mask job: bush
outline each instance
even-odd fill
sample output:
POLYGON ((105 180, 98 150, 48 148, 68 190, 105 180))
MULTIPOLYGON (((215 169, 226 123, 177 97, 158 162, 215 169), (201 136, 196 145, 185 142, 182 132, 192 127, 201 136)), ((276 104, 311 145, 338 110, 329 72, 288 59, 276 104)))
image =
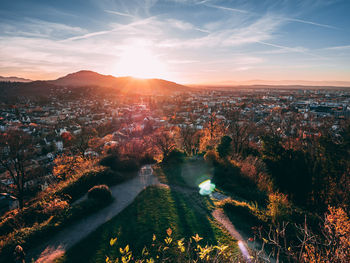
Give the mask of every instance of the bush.
POLYGON ((287 198, 287 196, 281 193, 273 193, 269 195, 268 213, 271 217, 271 219, 273 223, 285 221, 289 221, 290 217, 292 213, 292 208, 287 198))
POLYGON ((114 171, 129 173, 136 172, 139 170, 140 166, 137 160, 133 158, 121 160, 117 155, 109 155, 101 159, 100 164, 100 165, 111 168, 114 171))
POLYGON ((140 165, 153 164, 155 164, 157 162, 151 154, 147 153, 145 155, 144 154, 140 160, 140 165))
POLYGON ((110 201, 112 198, 112 194, 108 186, 106 185, 99 185, 92 187, 88 192, 88 197, 89 199, 93 199, 101 201, 110 201))
POLYGON ((174 164, 178 164, 183 162, 184 160, 185 154, 177 149, 175 149, 171 151, 163 160, 164 163, 174 164))

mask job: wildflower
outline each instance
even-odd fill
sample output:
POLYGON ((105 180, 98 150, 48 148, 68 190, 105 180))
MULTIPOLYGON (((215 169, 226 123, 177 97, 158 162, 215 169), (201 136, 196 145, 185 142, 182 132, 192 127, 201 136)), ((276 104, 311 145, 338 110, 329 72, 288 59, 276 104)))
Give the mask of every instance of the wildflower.
POLYGON ((200 237, 197 233, 195 236, 192 236, 192 239, 196 241, 197 242, 198 242, 204 238, 200 237))
POLYGON ((110 246, 113 246, 117 240, 117 238, 111 238, 110 241, 110 246))

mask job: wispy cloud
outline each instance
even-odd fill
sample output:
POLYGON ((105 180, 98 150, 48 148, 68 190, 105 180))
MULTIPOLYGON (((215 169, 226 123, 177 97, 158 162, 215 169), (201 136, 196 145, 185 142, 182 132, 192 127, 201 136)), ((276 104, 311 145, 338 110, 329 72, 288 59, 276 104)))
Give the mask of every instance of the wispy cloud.
POLYGON ((332 29, 337 29, 339 28, 330 25, 318 23, 310 21, 300 19, 290 18, 285 18, 285 20, 295 22, 306 24, 322 27, 332 29))
POLYGON ((315 57, 321 58, 323 57, 309 52, 306 48, 298 47, 290 47, 282 45, 271 43, 263 41, 257 41, 257 43, 268 46, 274 47, 279 49, 280 51, 285 52, 291 52, 300 53, 315 57))
POLYGON ((342 45, 340 46, 335 46, 323 48, 323 50, 346 50, 350 49, 350 45, 342 45))
POLYGON ((110 10, 105 10, 105 12, 121 16, 129 17, 134 18, 136 17, 128 13, 126 13, 110 10))
POLYGON ((167 22, 168 22, 170 26, 183 30, 194 30, 199 31, 205 33, 211 33, 208 30, 197 27, 190 23, 175 19, 168 19, 167 22))
POLYGON ((241 13, 246 14, 255 14, 255 13, 245 10, 241 9, 226 7, 218 5, 210 4, 209 4, 205 2, 201 3, 208 7, 224 10, 228 11, 241 13))

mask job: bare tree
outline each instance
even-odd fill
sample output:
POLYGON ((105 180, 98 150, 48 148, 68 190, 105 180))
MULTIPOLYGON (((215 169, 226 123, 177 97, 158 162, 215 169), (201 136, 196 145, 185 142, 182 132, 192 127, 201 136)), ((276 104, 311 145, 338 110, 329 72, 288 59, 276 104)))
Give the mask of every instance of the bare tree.
POLYGON ((83 158, 84 158, 84 154, 87 149, 89 148, 89 141, 93 138, 97 136, 97 132, 95 129, 86 127, 83 127, 81 132, 75 139, 75 146, 76 150, 80 153, 83 158))
POLYGON ((174 136, 171 131, 161 130, 155 134, 153 140, 154 144, 157 148, 163 155, 163 159, 167 157, 170 153, 170 152, 176 148, 176 145, 174 136))
POLYGON ((200 130, 199 132, 196 128, 189 126, 185 126, 181 128, 180 127, 179 133, 183 150, 185 151, 187 155, 191 155, 198 150, 199 146, 199 143, 201 135, 200 130))
POLYGON ((232 140, 232 153, 235 154, 241 154, 244 149, 249 143, 249 137, 252 133, 253 130, 251 125, 252 124, 245 121, 240 121, 239 116, 239 112, 235 111, 232 111, 227 114, 227 118, 229 122, 228 129, 228 133, 232 140))
POLYGON ((26 133, 22 131, 18 130, 10 130, 7 132, 1 133, 0 138, 0 163, 8 172, 10 177, 13 181, 15 188, 13 194, 18 198, 19 206, 22 210, 24 203, 24 197, 25 183, 27 179, 27 174, 25 166, 26 162, 28 162, 29 156, 31 154, 32 146, 32 137, 26 133))

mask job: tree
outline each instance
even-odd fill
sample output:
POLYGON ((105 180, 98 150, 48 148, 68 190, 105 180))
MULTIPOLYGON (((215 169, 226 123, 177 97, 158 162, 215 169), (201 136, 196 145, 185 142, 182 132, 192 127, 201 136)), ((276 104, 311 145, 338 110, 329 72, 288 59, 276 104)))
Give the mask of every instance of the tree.
POLYGON ((158 150, 162 153, 163 157, 163 159, 166 159, 172 150, 174 150, 176 147, 174 136, 170 131, 168 131, 162 130, 164 131, 160 131, 154 135, 153 141, 158 150))
POLYGON ((97 136, 97 132, 94 128, 84 127, 83 126, 81 133, 77 136, 76 136, 74 145, 76 149, 80 154, 83 158, 85 152, 89 147, 89 141, 93 138, 97 136))
POLYGON ((238 154, 242 154, 245 149, 248 148, 249 141, 249 137, 252 133, 251 123, 249 123, 245 121, 239 121, 239 112, 235 111, 232 111, 227 113, 227 119, 229 120, 228 133, 232 140, 232 153, 238 155, 238 154))
POLYGON ((231 145, 232 139, 228 136, 223 136, 221 139, 221 141, 217 148, 217 151, 220 157, 222 158, 226 158, 229 153, 230 153, 232 149, 231 145))
POLYGON ((191 155, 198 150, 199 146, 200 136, 201 138, 201 134, 198 130, 193 127, 189 126, 185 126, 181 128, 180 127, 179 133, 181 141, 182 147, 184 151, 187 155, 191 155))
POLYGON ((220 137, 223 135, 224 131, 224 127, 222 122, 217 118, 215 113, 212 113, 209 117, 206 124, 204 128, 203 135, 201 138, 201 146, 202 150, 214 149, 213 148, 213 146, 217 144, 220 137))
POLYGON ((28 180, 27 176, 27 172, 25 166, 29 159, 29 157, 32 153, 32 137, 26 133, 22 131, 18 130, 9 130, 8 132, 4 132, 0 134, 0 163, 8 172, 10 177, 13 181, 14 188, 13 195, 17 197, 19 204, 20 209, 22 209, 24 205, 25 182, 28 180))

